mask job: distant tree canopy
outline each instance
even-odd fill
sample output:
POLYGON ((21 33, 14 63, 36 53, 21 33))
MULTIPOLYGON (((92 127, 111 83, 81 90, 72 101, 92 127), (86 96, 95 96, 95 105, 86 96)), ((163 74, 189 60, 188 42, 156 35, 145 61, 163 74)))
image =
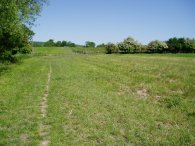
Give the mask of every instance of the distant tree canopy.
POLYGON ((76 44, 71 42, 72 41, 68 41, 66 45, 68 47, 76 47, 76 44))
POLYGON ((147 51, 151 53, 161 53, 165 52, 168 48, 167 44, 164 42, 157 40, 153 41, 151 41, 148 45, 148 50, 147 51))
POLYGON ((62 42, 60 41, 58 41, 54 44, 58 47, 62 47, 62 42))
MULTIPOLYGON (((148 45, 144 45, 138 42, 138 41, 131 37, 127 37, 127 38, 123 40, 123 41, 116 44, 111 43, 105 44, 101 44, 96 46, 96 48, 105 48, 105 49, 108 54, 115 53, 122 53, 126 54, 131 53, 195 53, 195 41, 194 39, 184 38, 171 38, 167 41, 163 41, 157 40, 151 41, 148 45)), ((33 43, 35 47, 36 46, 40 46, 51 47, 84 47, 95 48, 95 43, 90 41, 86 41, 84 46, 80 45, 75 45, 77 44, 70 42, 72 41, 56 41, 56 42, 52 39, 49 40, 45 42, 38 42, 33 43)))
POLYGON ((13 59, 12 55, 13 55, 19 51, 23 53, 26 53, 30 51, 30 41, 32 37, 34 34, 32 30, 30 30, 30 28, 34 23, 36 17, 40 12, 43 5, 46 1, 47 0, 0 0, 0 61, 4 60, 8 60, 13 61, 12 59, 13 59))
MULTIPOLYGON (((53 39, 49 39, 48 41, 40 43, 43 45, 41 46, 48 47, 67 47, 65 46, 70 47, 75 47, 76 45, 76 44, 70 41, 65 41, 64 40, 62 41, 53 42, 55 41, 53 39)), ((33 46, 37 46, 37 43, 35 42, 34 41, 33 46)))
POLYGON ((85 44, 86 47, 93 47, 93 48, 97 45, 95 43, 90 41, 86 41, 85 44))
POLYGON ((176 53, 188 53, 195 52, 195 40, 193 39, 185 38, 187 39, 183 38, 178 38, 174 37, 176 38, 171 38, 167 41, 166 42, 168 46, 169 50, 169 52, 176 53))
POLYGON ((141 46, 142 45, 131 37, 129 37, 127 38, 122 42, 118 44, 118 46, 119 50, 123 53, 133 53, 140 52, 137 50, 140 50, 141 46))
POLYGON ((52 39, 48 40, 48 41, 44 43, 44 46, 48 47, 52 47, 55 46, 54 40, 52 39))
POLYGON ((195 41, 194 39, 184 38, 171 38, 167 41, 163 42, 158 40, 152 41, 147 45, 143 45, 135 40, 131 37, 129 37, 124 40, 124 41, 117 44, 107 44, 106 46, 106 50, 108 54, 113 53, 195 53, 195 41), (119 51, 114 51, 117 50, 119 51))
POLYGON ((112 43, 109 43, 105 46, 107 54, 118 53, 119 51, 119 47, 116 45, 112 43))

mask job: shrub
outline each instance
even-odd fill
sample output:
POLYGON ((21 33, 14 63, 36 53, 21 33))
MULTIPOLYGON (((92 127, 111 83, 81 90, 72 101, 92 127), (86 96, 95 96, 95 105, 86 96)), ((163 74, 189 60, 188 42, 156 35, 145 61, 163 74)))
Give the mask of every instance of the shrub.
POLYGON ((4 52, 0 54, 0 62, 8 62, 15 63, 17 60, 12 54, 10 51, 4 51, 4 52))
POLYGON ((96 45, 94 42, 86 41, 85 44, 86 47, 90 47, 94 48, 96 45))
POLYGON ((139 53, 147 53, 148 52, 147 47, 147 45, 141 45, 140 48, 139 53))
POLYGON ((184 38, 179 38, 173 37, 175 38, 171 38, 166 42, 168 46, 169 50, 169 52, 174 53, 194 53, 195 51, 195 41, 194 39, 184 38))
POLYGON ((106 52, 107 54, 118 53, 119 52, 118 47, 117 45, 110 43, 106 45, 106 52))
POLYGON ((19 49, 19 52, 23 54, 28 54, 32 52, 32 47, 28 46, 29 47, 23 47, 19 49))
POLYGON ((184 52, 187 53, 194 53, 195 51, 195 40, 193 39, 191 39, 187 38, 186 40, 185 38, 184 45, 185 43, 184 48, 185 49, 184 52))
POLYGON ((118 44, 118 47, 121 53, 133 53, 140 52, 141 48, 141 44, 139 43, 131 37, 128 37, 128 38, 123 41, 123 42, 118 44))
POLYGON ((156 41, 151 41, 148 45, 148 52, 153 53, 159 53, 166 52, 166 49, 168 49, 168 47, 166 43, 158 40, 154 40, 156 41))
POLYGON ((12 55, 18 54, 17 53, 19 50, 19 48, 15 48, 11 50, 12 55))
POLYGON ((51 47, 55 46, 55 43, 53 39, 49 39, 48 41, 44 43, 44 46, 47 47, 51 47))

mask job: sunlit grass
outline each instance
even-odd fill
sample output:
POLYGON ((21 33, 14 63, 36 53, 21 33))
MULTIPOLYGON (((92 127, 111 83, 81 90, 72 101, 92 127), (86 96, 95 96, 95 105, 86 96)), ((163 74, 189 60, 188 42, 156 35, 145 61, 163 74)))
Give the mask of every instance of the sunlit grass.
POLYGON ((71 49, 73 50, 72 51, 76 53, 85 54, 102 54, 106 53, 106 51, 105 47, 91 48, 93 47, 75 47, 71 49))
POLYGON ((8 67, 1 65, 0 79, 1 123, 1 145, 20 145, 24 144, 29 145, 37 145, 40 141, 38 124, 40 123, 40 100, 44 93, 49 64, 51 63, 52 71, 48 99, 48 116, 46 120, 47 124, 50 125, 50 136, 51 145, 156 145, 193 145, 195 142, 195 133, 194 135, 195 119, 195 59, 192 54, 190 58, 186 54, 170 55, 149 54, 131 55, 118 54, 112 55, 101 54, 99 55, 86 55, 73 53, 70 48, 35 48, 35 53, 34 57, 26 59, 20 64, 12 65, 8 67))
POLYGON ((3 71, 0 76, 0 145, 24 145, 22 144, 31 145, 37 145, 39 141, 39 136, 38 132, 39 128, 40 110, 39 105, 41 97, 44 91, 44 85, 46 81, 47 76, 47 62, 46 62, 40 58, 30 58, 25 60, 21 63, 8 66, 8 69, 3 71))

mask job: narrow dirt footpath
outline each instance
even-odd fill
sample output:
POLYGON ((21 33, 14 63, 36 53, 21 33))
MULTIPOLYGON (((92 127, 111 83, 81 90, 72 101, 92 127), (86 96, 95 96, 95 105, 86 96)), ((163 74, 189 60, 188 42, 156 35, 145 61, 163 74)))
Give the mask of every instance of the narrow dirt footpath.
POLYGON ((42 140, 41 141, 40 145, 43 146, 48 146, 50 142, 49 137, 49 132, 50 126, 46 123, 47 113, 48 105, 47 101, 48 103, 47 99, 49 94, 49 90, 51 77, 52 71, 51 64, 50 64, 48 73, 48 77, 45 90, 44 96, 42 98, 40 105, 41 116, 40 131, 40 136, 42 140))

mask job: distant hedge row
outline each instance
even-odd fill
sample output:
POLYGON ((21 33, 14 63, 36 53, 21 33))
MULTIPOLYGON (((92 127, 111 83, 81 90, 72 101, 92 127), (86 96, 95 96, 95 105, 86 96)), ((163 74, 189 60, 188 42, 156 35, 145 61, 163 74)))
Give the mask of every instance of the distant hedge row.
POLYGON ((43 42, 32 42, 32 45, 35 47, 66 47, 64 46, 71 47, 75 47, 76 45, 76 44, 69 41, 60 41, 54 42, 54 40, 52 39, 47 40, 49 41, 43 42))
POLYGON ((56 42, 52 39, 47 40, 49 41, 43 42, 32 42, 32 45, 35 47, 88 47, 95 48, 96 44, 94 42, 88 41, 85 42, 85 45, 79 45, 74 43, 70 41, 63 41, 65 40, 61 41, 56 41, 56 42))
POLYGON ((110 43, 106 45, 106 52, 107 54, 116 53, 195 53, 195 41, 194 39, 184 38, 171 38, 167 41, 163 42, 158 40, 152 41, 147 45, 143 45, 137 41, 132 38, 133 37, 128 37, 128 38, 124 40, 124 41, 117 44, 110 43))

